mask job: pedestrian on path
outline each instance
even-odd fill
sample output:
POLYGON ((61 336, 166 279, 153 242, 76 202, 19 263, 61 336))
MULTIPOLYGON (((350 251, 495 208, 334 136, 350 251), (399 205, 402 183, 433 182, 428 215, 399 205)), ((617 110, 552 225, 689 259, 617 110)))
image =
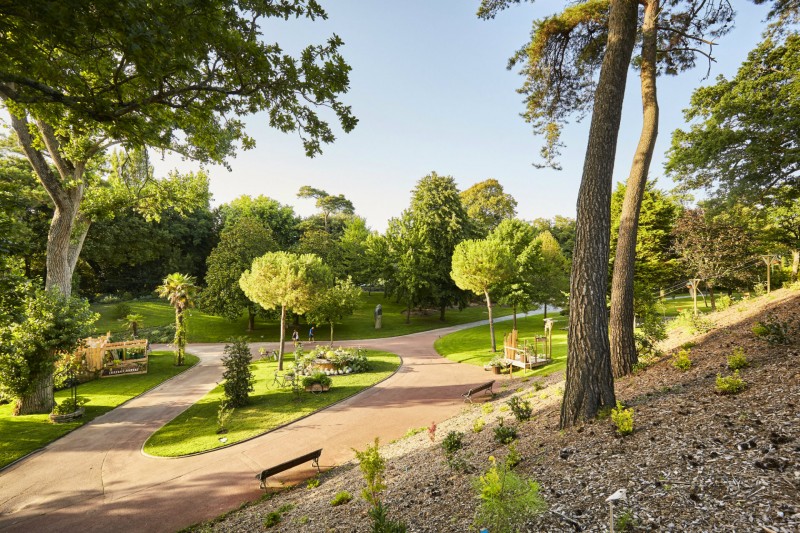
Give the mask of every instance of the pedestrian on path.
POLYGON ((312 325, 309 330, 308 334, 308 338, 309 342, 310 342, 314 341, 314 326, 312 325))
POLYGON ((299 343, 299 333, 296 327, 294 330, 292 334, 292 340, 294 344, 295 348, 296 348, 299 343))

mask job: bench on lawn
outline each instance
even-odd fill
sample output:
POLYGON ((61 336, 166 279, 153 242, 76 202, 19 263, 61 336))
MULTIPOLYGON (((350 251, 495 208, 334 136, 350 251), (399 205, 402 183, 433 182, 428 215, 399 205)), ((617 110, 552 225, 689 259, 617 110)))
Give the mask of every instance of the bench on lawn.
POLYGON ((495 394, 492 389, 493 383, 494 385, 494 380, 483 384, 472 388, 467 391, 463 396, 465 399, 465 401, 470 401, 472 404, 472 395, 485 390, 494 398, 495 394))
POLYGON ((322 448, 317 450, 296 458, 266 469, 256 475, 255 478, 260 480, 260 488, 267 490, 266 479, 269 477, 305 463, 311 461, 313 466, 317 468, 320 473, 319 458, 322 452, 322 448))

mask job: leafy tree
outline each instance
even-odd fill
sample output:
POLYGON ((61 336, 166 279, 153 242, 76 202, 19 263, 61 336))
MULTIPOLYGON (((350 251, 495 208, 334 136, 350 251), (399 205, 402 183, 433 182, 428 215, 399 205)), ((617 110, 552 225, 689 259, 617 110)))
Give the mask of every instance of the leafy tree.
POLYGON ((382 274, 385 276, 387 293, 395 296, 398 300, 407 303, 406 323, 410 323, 411 310, 421 303, 429 292, 430 282, 428 274, 433 267, 431 255, 426 251, 424 236, 407 210, 400 218, 389 219, 385 239, 371 241, 371 255, 374 265, 382 262, 386 265, 382 274), (385 252, 384 257, 379 256, 380 252, 385 252))
POLYGON ((255 317, 259 307, 245 295, 239 284, 242 273, 250 267, 254 259, 278 248, 270 231, 260 222, 252 218, 243 217, 226 226, 221 233, 220 242, 207 258, 206 288, 200 292, 200 304, 203 309, 235 321, 246 311, 248 316, 248 331, 255 330, 255 317))
POLYGON ((339 240, 333 235, 325 230, 312 227, 303 233, 297 244, 293 249, 294 252, 300 254, 314 254, 320 257, 323 262, 331 268, 334 277, 344 275, 344 265, 341 260, 341 254, 342 252, 339 240))
POLYGON ((124 317, 123 321, 124 321, 125 328, 131 330, 133 338, 137 338, 138 333, 138 329, 142 326, 144 320, 144 316, 140 314, 132 313, 124 317))
POLYGON ((296 244, 300 236, 297 226, 300 220, 291 206, 281 204, 275 200, 262 195, 253 198, 247 195, 243 195, 226 204, 221 205, 218 209, 219 226, 223 228, 234 223, 241 218, 249 218, 258 220, 266 228, 270 230, 281 250, 287 250, 296 244))
POLYGON ((766 230, 768 239, 787 248, 792 255, 791 273, 794 280, 798 280, 798 267, 800 267, 800 195, 795 187, 784 186, 776 191, 769 206, 765 208, 767 225, 766 230))
POLYGON ((426 291, 422 297, 423 301, 439 308, 441 321, 445 320, 446 307, 463 301, 464 293, 458 289, 450 276, 452 256, 456 245, 469 235, 469 220, 462 204, 454 179, 449 176, 441 176, 433 172, 418 182, 412 193, 411 206, 407 213, 410 223, 420 240, 419 248, 416 252, 424 255, 429 268, 418 273, 424 283, 426 291))
POLYGON ((87 301, 63 295, 58 288, 47 290, 37 289, 27 295, 22 303, 21 320, 6 326, 0 336, 3 341, 0 351, 0 391, 17 399, 13 415, 23 415, 50 412, 54 405, 53 394, 53 374, 56 361, 61 354, 72 352, 91 331, 91 327, 99 316, 91 312, 87 301))
POLYGON ((513 310, 513 329, 517 328, 517 311, 527 312, 534 299, 537 278, 541 265, 541 251, 539 246, 533 244, 535 231, 531 225, 517 219, 505 219, 486 237, 500 243, 507 247, 511 256, 513 264, 513 274, 500 285, 496 290, 497 301, 505 305, 510 305, 513 310))
POLYGON ((750 245, 751 239, 746 228, 741 225, 740 220, 730 218, 726 213, 714 217, 707 211, 701 208, 685 210, 678 219, 674 228, 675 248, 681 262, 690 270, 691 274, 704 282, 710 293, 711 307, 715 309, 714 285, 718 280, 732 275, 735 271, 744 267, 753 257, 750 245))
POLYGON ((484 295, 486 302, 489 319, 492 352, 496 352, 496 345, 490 291, 512 277, 515 271, 514 261, 507 246, 496 240, 487 239, 483 240, 464 240, 456 246, 452 260, 452 269, 451 276, 459 288, 471 291, 478 295, 484 295))
POLYGON ((156 290, 159 296, 168 300, 175 310, 176 328, 174 342, 176 348, 175 355, 176 366, 182 366, 184 363, 186 340, 186 325, 185 314, 188 309, 194 306, 194 299, 197 289, 195 284, 196 280, 191 276, 179 273, 172 273, 167 276, 156 290))
POLYGON ((569 289, 570 264, 564 256, 558 243, 549 231, 544 231, 535 238, 532 245, 538 251, 540 258, 534 267, 535 277, 533 302, 544 306, 544 316, 547 317, 547 306, 556 306, 563 305, 566 301, 566 295, 569 289))
POLYGON ((350 277, 346 279, 337 279, 334 286, 322 291, 316 299, 313 309, 306 313, 309 322, 318 323, 329 323, 331 335, 330 340, 332 346, 334 338, 334 324, 345 317, 353 314, 359 303, 362 292, 353 282, 350 277))
POLYGON ((249 403, 249 393, 253 391, 255 378, 251 369, 252 355, 247 340, 241 337, 230 339, 223 351, 222 363, 225 369, 223 376, 224 381, 223 385, 226 408, 233 408, 245 406, 249 403))
POLYGON ((572 218, 557 215, 551 220, 540 218, 534 220, 531 224, 534 229, 536 234, 546 231, 550 232, 559 244, 563 254, 567 260, 571 262, 572 254, 575 242, 576 226, 576 221, 572 218))
POLYGON ((306 254, 300 255, 287 252, 270 252, 254 260, 250 269, 245 271, 240 278, 240 287, 246 296, 266 310, 280 308, 280 334, 279 369, 283 370, 283 361, 286 321, 286 311, 290 310, 299 314, 303 314, 312 309, 321 293, 331 286, 331 271, 315 254, 306 254))
POLYGON ((356 285, 371 284, 374 280, 372 274, 368 254, 368 243, 373 234, 367 226, 365 220, 361 217, 352 217, 345 224, 344 232, 338 244, 339 244, 341 270, 344 276, 350 276, 356 285))
POLYGON ((322 213, 324 224, 324 229, 327 233, 329 230, 328 222, 331 215, 339 213, 352 215, 354 212, 354 207, 351 201, 347 199, 342 195, 338 195, 334 196, 322 190, 307 186, 302 186, 296 195, 300 198, 311 198, 316 200, 316 206, 322 213))
POLYGON ((515 218, 517 203, 513 196, 505 193, 501 184, 495 179, 488 179, 474 185, 460 193, 463 206, 477 233, 481 237, 485 237, 504 220, 515 218))

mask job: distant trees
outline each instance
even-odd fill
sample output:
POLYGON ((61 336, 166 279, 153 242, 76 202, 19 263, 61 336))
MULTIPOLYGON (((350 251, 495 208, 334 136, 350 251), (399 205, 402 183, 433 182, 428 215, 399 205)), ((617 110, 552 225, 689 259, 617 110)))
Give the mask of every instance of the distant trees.
POLYGON ((362 293, 361 289, 354 284, 351 278, 336 280, 334 286, 329 287, 318 294, 311 310, 307 312, 306 316, 310 323, 327 323, 330 327, 330 341, 332 346, 334 338, 334 324, 345 317, 353 314, 358 305, 362 293))
POLYGON ((460 193, 461 200, 464 208, 473 225, 473 229, 479 237, 485 237, 504 220, 514 218, 516 214, 517 201, 509 194, 505 193, 501 184, 495 179, 488 179, 472 186, 460 193))
POLYGON ((324 231, 329 232, 329 219, 332 214, 341 214, 352 215, 354 212, 354 207, 351 201, 346 198, 342 195, 331 195, 325 191, 308 186, 302 186, 297 194, 297 198, 311 198, 316 200, 316 206, 321 212, 324 223, 324 231))
POLYGON ((188 309, 194 306, 194 299, 198 288, 194 277, 179 273, 171 273, 163 280, 163 284, 156 289, 159 296, 168 300, 175 310, 175 332, 174 343, 176 348, 175 355, 175 362, 176 366, 184 365, 185 349, 187 341, 187 330, 185 314, 188 309))
POLYGON ((280 308, 280 334, 279 369, 283 370, 283 360, 287 310, 302 314, 313 309, 319 296, 331 286, 332 280, 330 270, 317 255, 309 254, 301 255, 285 252, 270 252, 254 260, 250 269, 245 271, 240 278, 240 286, 245 295, 265 309, 273 309, 280 308))
POLYGON ((496 240, 487 239, 483 240, 464 240, 456 246, 453 255, 451 277, 459 288, 466 290, 485 297, 489 322, 492 352, 496 352, 496 345, 490 292, 511 277, 515 273, 514 261, 509 250, 508 246, 496 240))

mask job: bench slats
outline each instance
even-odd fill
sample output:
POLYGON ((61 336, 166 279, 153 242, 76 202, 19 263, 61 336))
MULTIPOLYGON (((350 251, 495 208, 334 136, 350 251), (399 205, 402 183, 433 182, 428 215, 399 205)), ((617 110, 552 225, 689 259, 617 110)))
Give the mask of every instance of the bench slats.
POLYGON ((492 389, 492 387, 495 381, 493 380, 491 381, 476 387, 470 389, 462 396, 466 399, 464 400, 472 402, 472 395, 481 391, 486 390, 492 397, 496 396, 492 389))
POLYGON ((260 487, 266 491, 266 479, 270 476, 280 473, 307 462, 311 461, 313 466, 317 468, 321 474, 321 470, 318 461, 323 449, 319 449, 304 455, 279 464, 266 469, 256 475, 255 478, 260 480, 260 487))

